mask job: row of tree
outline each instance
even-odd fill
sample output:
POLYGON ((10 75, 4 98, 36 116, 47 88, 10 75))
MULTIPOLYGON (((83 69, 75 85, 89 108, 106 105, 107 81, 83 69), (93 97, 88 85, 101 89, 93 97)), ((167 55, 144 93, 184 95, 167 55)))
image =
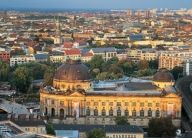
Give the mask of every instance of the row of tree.
POLYGON ((93 78, 96 80, 103 80, 116 79, 122 77, 123 75, 127 75, 128 76, 133 75, 138 77, 145 76, 150 76, 156 73, 158 67, 158 63, 156 60, 154 61, 141 60, 136 64, 130 59, 119 60, 117 57, 113 57, 110 59, 106 61, 103 59, 101 55, 94 55, 90 61, 86 63, 88 67, 92 70, 93 78))
POLYGON ((8 81, 12 83, 15 87, 17 91, 23 92, 27 92, 33 80, 42 79, 44 78, 45 80, 45 85, 52 85, 53 78, 55 70, 56 69, 63 63, 48 63, 50 62, 44 63, 32 62, 24 64, 18 66, 17 63, 14 67, 10 67, 6 62, 2 61, 0 61, 0 82, 3 81, 8 81))

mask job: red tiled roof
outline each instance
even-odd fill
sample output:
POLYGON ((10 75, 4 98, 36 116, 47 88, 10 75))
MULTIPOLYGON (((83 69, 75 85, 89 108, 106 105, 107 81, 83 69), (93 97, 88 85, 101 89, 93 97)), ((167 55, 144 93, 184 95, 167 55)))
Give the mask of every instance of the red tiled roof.
POLYGON ((90 52, 87 52, 82 55, 84 57, 92 56, 94 55, 90 52))
POLYGON ((16 38, 17 34, 10 34, 10 38, 16 38))
POLYGON ((80 50, 78 49, 72 49, 68 50, 64 50, 65 54, 68 55, 77 55, 81 54, 80 50))
POLYGON ((64 43, 64 48, 72 48, 72 43, 70 42, 64 42, 63 45, 64 43))

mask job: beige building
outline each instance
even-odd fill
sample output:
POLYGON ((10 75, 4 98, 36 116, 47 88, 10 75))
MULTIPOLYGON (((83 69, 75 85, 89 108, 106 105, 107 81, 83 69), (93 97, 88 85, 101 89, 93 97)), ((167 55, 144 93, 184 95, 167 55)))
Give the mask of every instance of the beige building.
POLYGON ((137 49, 130 49, 132 50, 128 50, 127 54, 127 58, 133 59, 131 60, 135 63, 136 63, 141 60, 145 60, 144 59, 148 61, 152 60, 156 60, 157 58, 157 54, 155 49, 141 49, 143 50, 137 49))
POLYGON ((36 114, 1 114, 1 119, 4 120, 8 120, 14 123, 19 126, 24 130, 27 132, 29 132, 39 134, 46 134, 46 126, 43 119, 40 115, 36 114))
POLYGON ((89 51, 94 55, 101 55, 105 61, 106 61, 112 58, 112 57, 117 55, 117 53, 114 47, 110 48, 93 48, 89 51))
POLYGON ((66 57, 64 53, 65 52, 53 51, 49 54, 50 61, 55 63, 56 62, 65 62, 66 61, 66 57))
POLYGON ((73 132, 77 131, 79 132, 78 137, 81 138, 86 138, 86 132, 90 131, 94 129, 98 129, 99 128, 104 130, 106 134, 107 138, 144 138, 144 133, 143 129, 137 126, 133 125, 88 125, 84 124, 80 125, 68 124, 53 124, 54 130, 55 128, 56 133, 58 132, 63 133, 61 132, 65 133, 73 131, 73 132))
MULTIPOLYGON (((160 53, 159 58, 159 67, 157 68, 165 68, 169 70, 173 69, 176 66, 183 66, 185 62, 185 61, 189 60, 187 61, 191 61, 191 58, 190 58, 192 54, 192 52, 175 52, 173 53, 160 53)), ((185 68, 189 68, 186 64, 185 68)), ((189 69, 184 69, 187 70, 188 70, 189 69)), ((187 72, 189 71, 185 71, 187 72)))
POLYGON ((152 82, 134 82, 128 81, 122 85, 122 87, 126 86, 123 91, 115 90, 106 90, 104 91, 101 89, 94 90, 92 78, 88 68, 79 61, 75 61, 69 60, 59 68, 56 72, 53 82, 53 88, 45 87, 40 89, 40 112, 50 117, 50 121, 53 123, 76 124, 115 124, 114 120, 113 120, 115 116, 126 116, 131 125, 136 125, 144 127, 148 126, 149 119, 156 117, 171 117, 175 126, 180 126, 181 110, 181 97, 180 95, 173 86, 174 82, 173 76, 166 70, 160 70, 154 77, 152 82))
POLYGON ((14 66, 15 64, 19 65, 30 62, 35 62, 35 57, 32 55, 14 55, 16 56, 12 56, 10 59, 10 66, 14 66))

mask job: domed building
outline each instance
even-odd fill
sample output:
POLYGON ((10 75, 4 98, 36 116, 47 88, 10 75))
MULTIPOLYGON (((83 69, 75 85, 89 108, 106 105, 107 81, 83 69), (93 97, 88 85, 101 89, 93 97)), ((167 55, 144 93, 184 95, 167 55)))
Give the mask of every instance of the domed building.
POLYGON ((153 83, 157 86, 161 88, 163 88, 167 86, 172 85, 170 86, 174 85, 174 81, 175 83, 173 75, 166 69, 160 69, 153 77, 153 83))
POLYGON ((144 127, 148 126, 149 119, 156 117, 171 117, 173 122, 175 126, 180 127, 181 109, 181 97, 179 92, 173 87, 174 81, 173 77, 169 71, 164 69, 158 71, 154 76, 152 81, 138 79, 136 78, 127 78, 123 80, 117 80, 93 82, 91 73, 88 67, 83 64, 78 60, 77 61, 71 60, 67 60, 65 64, 61 65, 56 71, 53 80, 53 86, 41 87, 40 92, 40 110, 41 114, 49 117, 49 121, 53 123, 78 124, 115 124, 114 119, 117 116, 126 116, 130 124, 139 126, 144 127))
POLYGON ((81 63, 81 61, 79 60, 73 61, 75 60, 67 60, 65 64, 61 65, 57 70, 54 77, 53 82, 53 87, 57 89, 66 91, 67 90, 83 89, 86 91, 88 91, 93 90, 92 77, 90 70, 89 71, 88 67, 81 63))

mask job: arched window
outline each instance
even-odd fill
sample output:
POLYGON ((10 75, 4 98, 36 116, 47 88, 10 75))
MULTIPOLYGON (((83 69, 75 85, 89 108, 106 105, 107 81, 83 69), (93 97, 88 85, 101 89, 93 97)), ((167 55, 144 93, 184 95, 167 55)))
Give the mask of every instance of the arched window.
POLYGON ((117 114, 117 116, 121 116, 121 112, 120 107, 118 107, 117 114))
POLYGON ((155 115, 156 117, 160 117, 160 113, 159 109, 157 109, 155 115))
POLYGON ((98 112, 97 107, 94 111, 94 116, 98 116, 98 112))
POLYGON ((109 111, 109 116, 113 116, 113 111, 111 106, 111 109, 109 111))
POLYGON ((136 111, 135 108, 132 112, 132 117, 136 117, 136 111))
POLYGON ((152 113, 151 108, 149 108, 148 113, 148 117, 152 117, 152 113))
POLYGON ((144 109, 140 110, 140 117, 144 117, 144 110, 142 110, 144 109))
POLYGON ((86 116, 90 116, 90 108, 88 107, 86 111, 86 116))
POLYGON ((45 115, 49 114, 48 113, 47 107, 45 107, 45 115))
POLYGON ((129 115, 129 113, 127 109, 125 111, 125 116, 128 117, 129 115))
POLYGON ((55 109, 53 107, 51 110, 51 116, 54 117, 55 115, 55 109))
POLYGON ((106 111, 103 107, 102 112, 102 116, 106 116, 106 111))

